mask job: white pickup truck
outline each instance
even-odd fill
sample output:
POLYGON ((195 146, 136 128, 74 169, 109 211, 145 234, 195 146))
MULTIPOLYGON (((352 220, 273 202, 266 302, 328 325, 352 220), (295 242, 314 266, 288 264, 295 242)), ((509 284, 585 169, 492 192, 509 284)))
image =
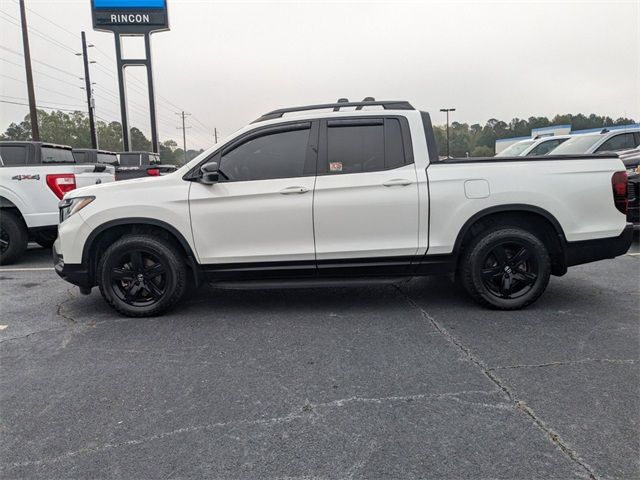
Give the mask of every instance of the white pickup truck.
POLYGON ((30 238, 46 248, 51 247, 56 237, 59 218, 58 203, 65 193, 75 188, 114 181, 114 167, 102 165, 86 165, 76 164, 70 147, 39 142, 13 141, 2 141, 0 145, 0 231, 0 264, 5 265, 17 261, 23 254, 30 238))
POLYGON ((564 275, 570 266, 623 255, 632 243, 632 231, 625 219, 627 174, 617 155, 590 155, 439 160, 429 115, 402 101, 369 101, 286 108, 268 113, 168 176, 83 188, 68 193, 60 204, 62 219, 54 249, 55 268, 59 275, 88 293, 97 285, 108 304, 126 316, 158 315, 176 303, 188 287, 188 280, 213 282, 222 287, 310 286, 370 282, 392 282, 416 276, 445 275, 457 277, 476 302, 495 309, 517 309, 533 303, 545 290, 551 275, 564 275))

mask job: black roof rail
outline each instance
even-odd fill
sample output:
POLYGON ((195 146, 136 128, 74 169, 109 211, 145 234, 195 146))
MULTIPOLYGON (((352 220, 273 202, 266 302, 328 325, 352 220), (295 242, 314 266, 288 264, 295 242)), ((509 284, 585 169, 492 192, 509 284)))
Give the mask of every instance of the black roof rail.
POLYGON ((281 118, 284 114, 288 113, 332 108, 334 111, 338 111, 342 108, 347 107, 355 107, 359 110, 367 106, 380 106, 385 109, 394 110, 416 110, 408 101, 371 101, 366 99, 360 102, 350 102, 345 99, 339 99, 337 103, 332 103, 311 105, 279 109, 268 112, 251 123, 256 123, 277 118, 281 118))

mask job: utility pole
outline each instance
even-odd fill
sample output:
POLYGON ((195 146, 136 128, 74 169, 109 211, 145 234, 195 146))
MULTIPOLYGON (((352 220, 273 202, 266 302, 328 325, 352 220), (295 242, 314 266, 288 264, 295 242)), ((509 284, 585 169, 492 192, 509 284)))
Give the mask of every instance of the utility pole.
POLYGON ((449 112, 453 112, 457 109, 453 108, 441 108, 440 111, 442 112, 446 112, 446 128, 447 150, 447 158, 450 158, 450 151, 449 130, 449 112))
POLYGON ((82 52, 84 67, 84 76, 87 99, 89 121, 91 142, 92 148, 97 149, 98 148, 97 135, 95 125, 94 113, 95 105, 92 89, 89 70, 89 63, 87 51, 86 35, 84 31, 81 32, 82 46, 82 52))
POLYGON ((19 0, 21 18, 22 36, 23 40, 24 58, 27 84, 31 126, 32 134, 32 140, 36 142, 40 140, 35 97, 34 86, 31 62, 26 14, 26 10, 24 0, 19 0))
POLYGON ((182 129, 183 133, 183 140, 184 160, 185 165, 187 162, 187 154, 186 133, 186 129, 192 127, 189 127, 185 126, 185 117, 190 115, 190 113, 186 113, 183 111, 180 113, 176 113, 176 114, 181 116, 182 118, 182 127, 177 127, 178 129, 182 129))
POLYGON ((214 127, 214 135, 216 145, 218 143, 218 139, 217 128, 214 127))

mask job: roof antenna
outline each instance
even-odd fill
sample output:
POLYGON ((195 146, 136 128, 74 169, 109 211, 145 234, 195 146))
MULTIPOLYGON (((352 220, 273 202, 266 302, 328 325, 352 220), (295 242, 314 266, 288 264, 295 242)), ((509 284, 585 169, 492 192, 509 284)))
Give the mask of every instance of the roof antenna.
MULTIPOLYGON (((364 102, 371 102, 375 101, 375 98, 373 97, 366 97, 361 101, 364 102)), ((364 105, 358 105, 360 106, 356 107, 356 110, 362 110, 362 109, 364 105)))
POLYGON ((603 134, 608 133, 610 130, 606 128, 603 128, 600 133, 603 134))
MULTIPOLYGON (((350 101, 346 98, 339 98, 337 101, 337 103, 347 103, 350 101)), ((339 111, 340 107, 334 107, 333 111, 335 112, 339 111)))

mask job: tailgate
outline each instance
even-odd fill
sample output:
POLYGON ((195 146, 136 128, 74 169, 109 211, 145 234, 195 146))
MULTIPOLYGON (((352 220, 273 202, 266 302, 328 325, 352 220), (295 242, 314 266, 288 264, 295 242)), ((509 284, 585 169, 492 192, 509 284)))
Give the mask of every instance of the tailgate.
POLYGON ((79 188, 92 185, 111 182, 115 181, 115 167, 110 165, 100 164, 89 164, 85 165, 75 165, 76 187, 79 188))

